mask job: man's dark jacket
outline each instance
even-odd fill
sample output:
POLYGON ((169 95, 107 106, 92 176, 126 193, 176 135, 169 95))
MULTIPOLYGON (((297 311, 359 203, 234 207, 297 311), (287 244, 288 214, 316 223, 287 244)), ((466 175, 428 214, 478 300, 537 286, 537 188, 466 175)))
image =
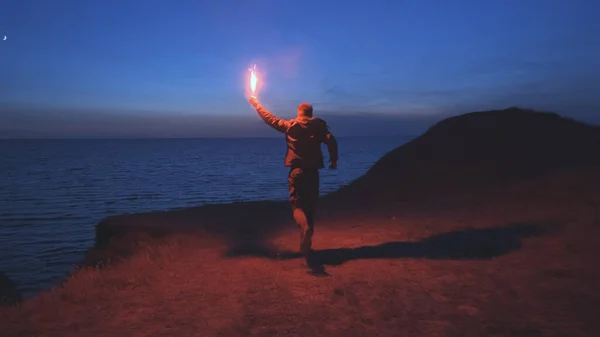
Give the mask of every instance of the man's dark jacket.
POLYGON ((331 162, 336 163, 338 159, 338 148, 336 139, 331 133, 325 121, 321 119, 317 118, 301 116, 290 120, 285 120, 275 116, 261 105, 258 103, 255 107, 259 116, 270 126, 286 135, 287 149, 284 165, 288 167, 310 169, 320 169, 324 167, 324 162, 320 143, 324 142, 327 146, 331 162))

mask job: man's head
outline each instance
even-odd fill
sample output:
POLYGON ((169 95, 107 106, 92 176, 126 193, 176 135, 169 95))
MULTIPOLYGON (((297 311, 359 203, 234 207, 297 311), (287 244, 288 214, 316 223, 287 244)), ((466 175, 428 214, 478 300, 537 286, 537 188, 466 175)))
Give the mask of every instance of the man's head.
POLYGON ((313 115, 313 109, 312 105, 306 102, 302 102, 304 103, 299 104, 298 109, 298 116, 301 117, 301 116, 308 117, 312 117, 313 115))

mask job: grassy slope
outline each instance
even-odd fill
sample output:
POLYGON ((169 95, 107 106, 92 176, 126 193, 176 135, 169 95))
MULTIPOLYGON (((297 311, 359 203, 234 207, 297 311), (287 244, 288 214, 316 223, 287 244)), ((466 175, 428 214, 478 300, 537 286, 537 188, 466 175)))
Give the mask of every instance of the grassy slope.
MULTIPOLYGON (((214 235, 173 235, 140 243, 135 255, 112 267, 80 269, 59 288, 26 302, 18 308, 0 309, 3 336, 360 336, 368 335, 437 336, 599 336, 600 328, 595 314, 600 308, 600 276, 597 265, 600 248, 596 243, 600 230, 598 210, 600 184, 597 174, 589 173, 524 184, 457 201, 415 206, 405 205, 390 213, 355 213, 351 219, 332 216, 319 223, 315 244, 323 259, 327 277, 308 275, 298 259, 257 254, 226 256, 231 240, 216 240, 214 235)), ((282 251, 296 249, 298 234, 292 226, 273 234, 268 240, 282 251)))

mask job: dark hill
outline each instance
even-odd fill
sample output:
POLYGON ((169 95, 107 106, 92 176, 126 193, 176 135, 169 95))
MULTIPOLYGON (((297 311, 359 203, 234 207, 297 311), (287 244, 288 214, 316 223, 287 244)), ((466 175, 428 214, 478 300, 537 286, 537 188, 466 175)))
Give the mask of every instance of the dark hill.
POLYGON ((475 112, 445 119, 431 127, 428 131, 404 145, 393 150, 380 159, 367 173, 342 189, 327 196, 323 202, 346 207, 352 204, 369 205, 381 205, 436 194, 454 194, 501 185, 519 180, 537 178, 555 172, 575 169, 600 167, 600 128, 586 124, 551 113, 544 113, 516 108, 483 112, 475 112))

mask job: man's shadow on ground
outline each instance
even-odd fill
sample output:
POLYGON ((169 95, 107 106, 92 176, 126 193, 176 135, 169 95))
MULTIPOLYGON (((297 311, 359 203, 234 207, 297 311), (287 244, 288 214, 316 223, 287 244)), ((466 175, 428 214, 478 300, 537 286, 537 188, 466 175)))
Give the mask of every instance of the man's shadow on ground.
MULTIPOLYGON (((314 275, 326 275, 324 265, 336 266, 352 260, 386 258, 414 258, 463 260, 468 259, 489 259, 503 255, 521 248, 521 238, 541 235, 544 227, 534 224, 519 223, 501 227, 461 230, 438 234, 415 242, 394 241, 372 246, 365 246, 354 248, 337 248, 314 251, 310 266, 314 275)), ((262 257, 277 260, 300 258, 298 253, 286 251, 278 251, 265 244, 248 242, 248 243, 231 248, 226 255, 231 257, 240 256, 249 256, 262 257)))

